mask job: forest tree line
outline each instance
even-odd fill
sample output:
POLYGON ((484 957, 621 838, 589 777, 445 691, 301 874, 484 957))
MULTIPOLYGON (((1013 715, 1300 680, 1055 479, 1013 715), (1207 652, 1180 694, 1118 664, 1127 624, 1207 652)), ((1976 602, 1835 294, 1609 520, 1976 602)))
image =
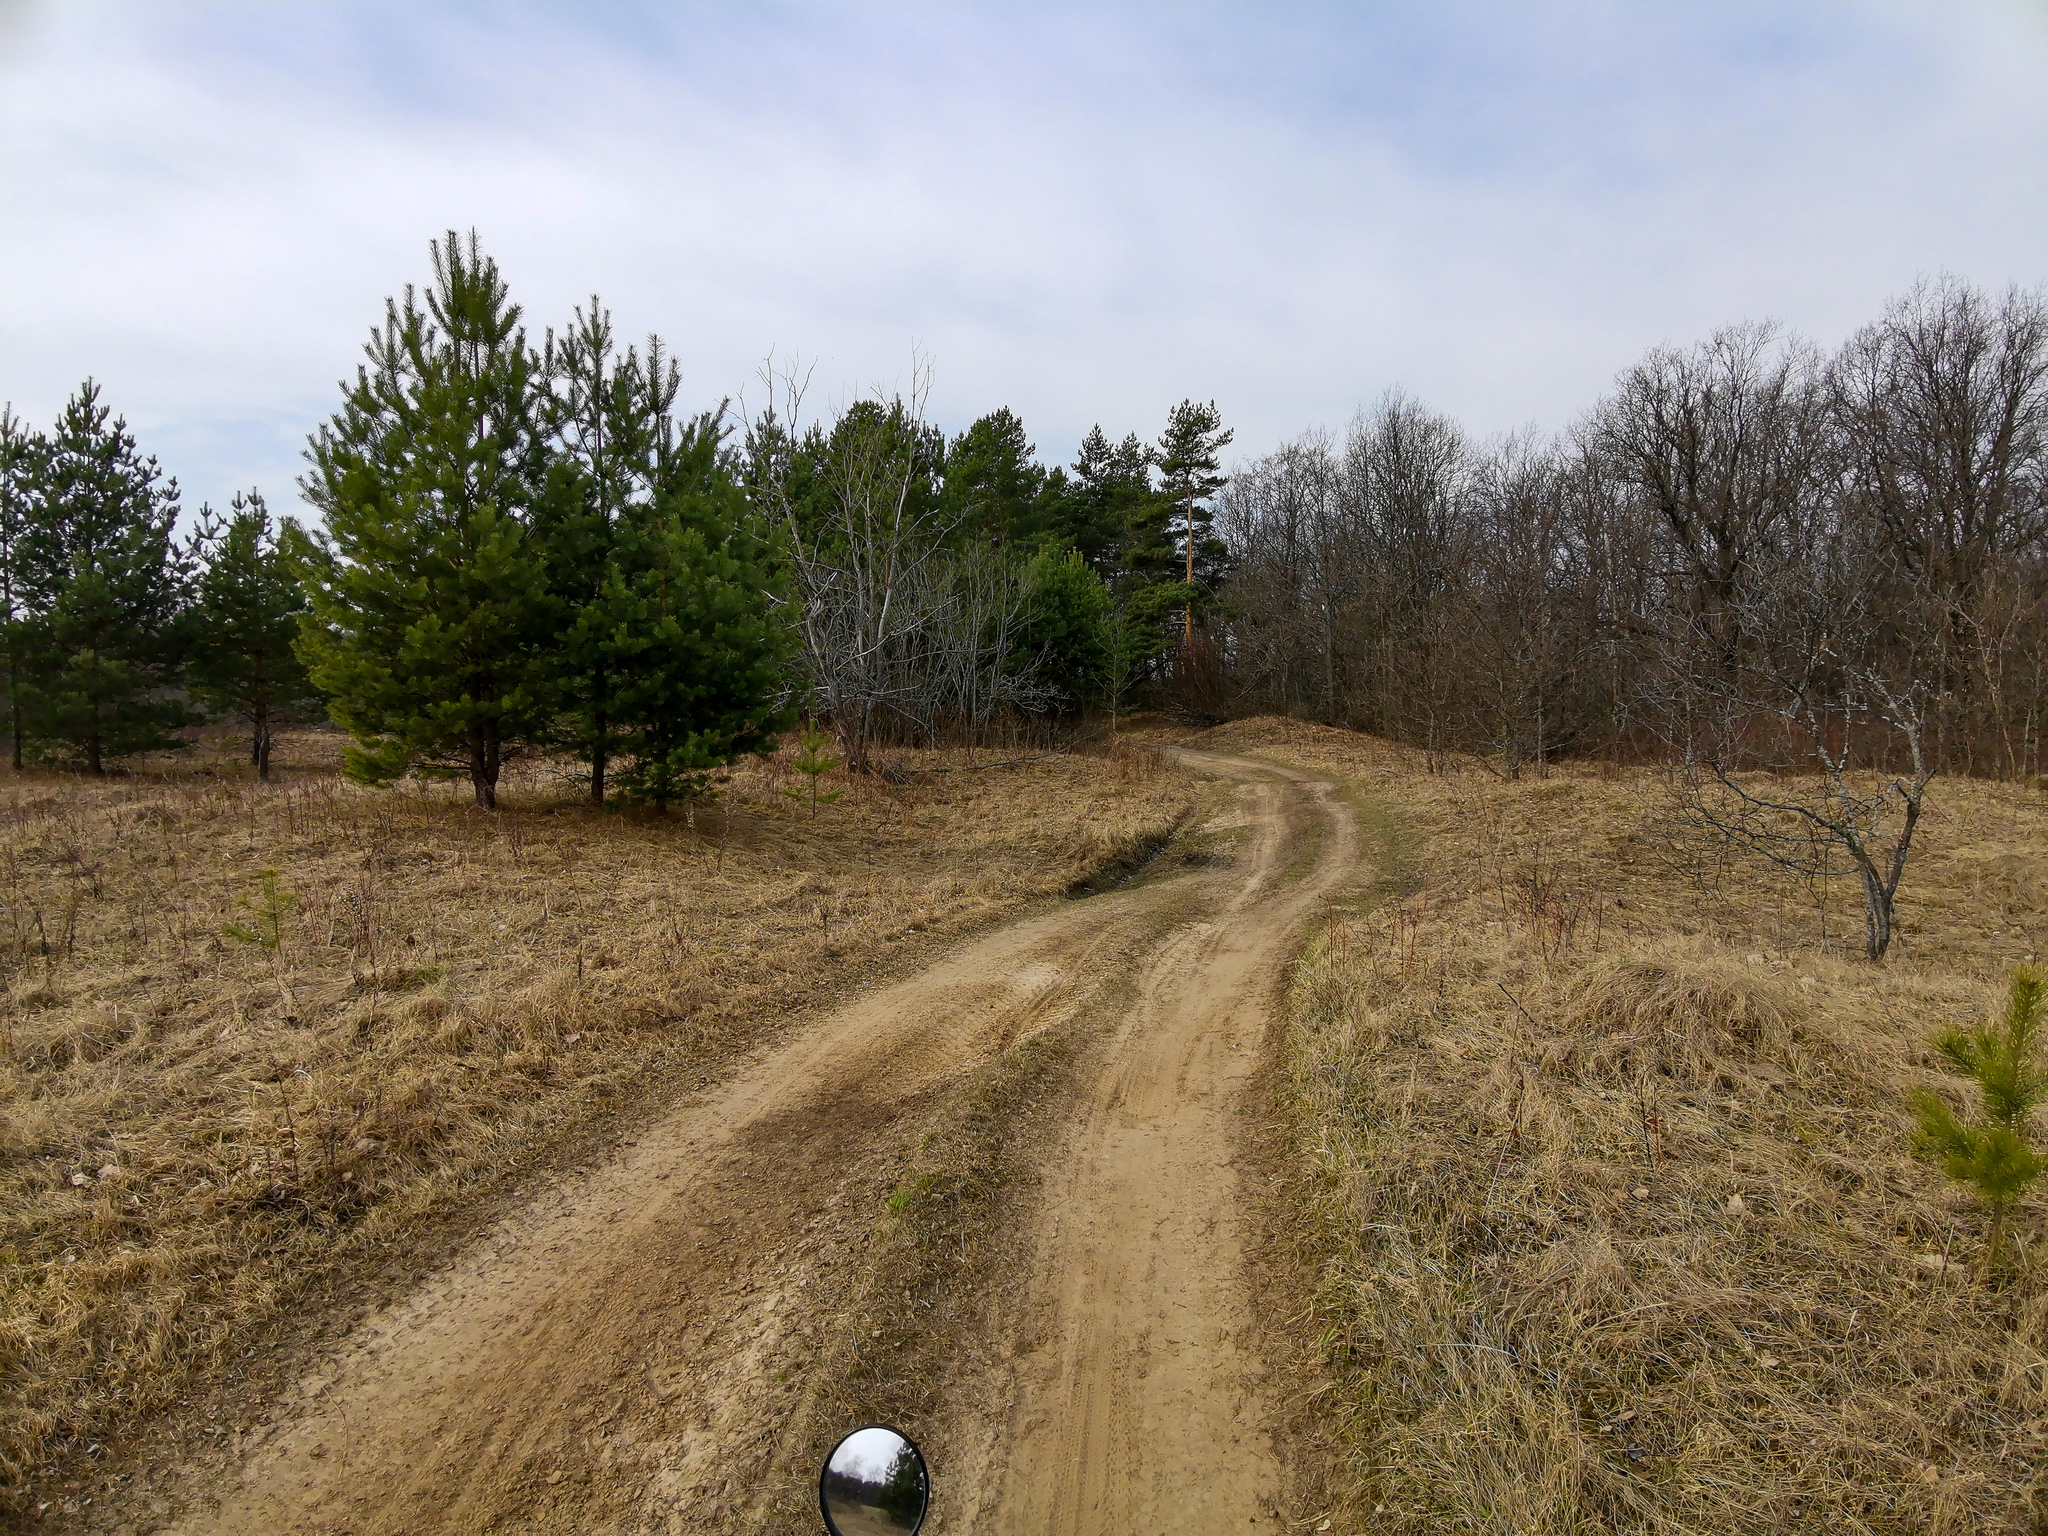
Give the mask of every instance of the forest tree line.
POLYGON ((143 753, 178 750, 203 720, 242 721, 256 772, 267 777, 276 730, 322 710, 351 733, 345 771, 375 785, 411 774, 466 778, 488 808, 506 764, 530 754, 573 765, 592 795, 665 804, 700 793, 715 768, 772 745, 801 713, 829 719, 862 769, 877 744, 989 735, 1019 722, 1124 707, 1166 672, 1171 616, 1203 607, 1220 582, 1225 551, 1209 526, 1224 432, 1213 407, 1183 402, 1156 445, 1090 433, 1073 468, 1043 469, 1013 412, 994 411, 951 440, 923 419, 923 394, 856 401, 826 422, 804 422, 794 388, 763 413, 679 409, 680 371, 659 338, 621 348, 599 300, 532 341, 494 261, 455 233, 433 244, 433 283, 388 302, 338 411, 311 436, 300 491, 318 520, 277 519, 254 490, 180 534, 180 491, 88 380, 42 433, 0 412, 0 619, 12 760, 100 771, 143 753))
POLYGON ((277 727, 323 710, 351 732, 346 771, 366 783, 419 774, 465 777, 489 806, 504 765, 528 753, 573 766, 593 797, 672 803, 806 714, 830 722, 856 770, 892 744, 967 739, 1162 703, 1192 717, 1279 711, 1481 756, 1505 773, 1607 749, 1786 761, 1864 734, 1950 771, 2039 774, 2048 683, 2048 310, 2038 294, 1990 296, 1952 279, 1917 287, 1830 356, 1762 324, 1648 354, 1566 432, 1477 443, 1453 421, 1396 392, 1335 433, 1315 430, 1222 474, 1230 434, 1213 404, 1182 401, 1154 442, 1090 430, 1071 466, 1044 467, 1014 411, 995 409, 950 439, 925 418, 925 371, 905 389, 807 418, 801 372, 763 370, 764 398, 681 411, 679 370, 658 338, 622 349, 598 300, 532 341, 493 261, 453 233, 433 245, 434 282, 388 303, 339 409, 312 436, 300 489, 316 520, 275 519, 255 491, 179 533, 179 491, 88 382, 44 433, 0 412, 0 601, 11 756, 89 768, 180 745, 200 719, 242 720, 260 773, 277 727))
POLYGON ((1276 710, 1482 756, 1510 775, 1562 755, 1609 751, 1804 768, 1859 744, 1866 762, 1903 767, 1916 750, 1937 770, 2019 777, 2041 774, 2048 691, 2048 304, 2038 292, 1989 295, 1959 280, 1921 283, 1830 355, 1762 323, 1731 327, 1692 347, 1653 349, 1569 430, 1476 443, 1452 420, 1393 393, 1337 433, 1313 430, 1237 469, 1216 522, 1231 557, 1209 666, 1189 668, 1189 694, 1214 713, 1276 710))

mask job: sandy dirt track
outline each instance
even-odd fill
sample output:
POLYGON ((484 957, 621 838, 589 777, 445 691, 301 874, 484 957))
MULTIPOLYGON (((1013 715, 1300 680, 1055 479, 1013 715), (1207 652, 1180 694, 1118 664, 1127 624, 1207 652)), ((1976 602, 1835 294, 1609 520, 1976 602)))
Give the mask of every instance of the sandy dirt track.
POLYGON ((766 1051, 720 1089, 678 1107, 604 1167, 545 1192, 453 1267, 359 1330, 222 1476, 180 1498, 183 1514, 137 1527, 183 1533, 620 1532, 781 1531, 802 1515, 765 1471, 802 1396, 805 1363, 863 1321, 807 1298, 840 1296, 910 1104, 1053 1023, 1098 1023, 1086 1077, 1014 1249, 1027 1264, 1001 1378, 960 1404, 954 1463, 939 1466, 932 1532, 1101 1533, 1279 1529, 1270 1389, 1246 1290, 1237 1100, 1268 1040, 1284 965, 1315 900, 1355 871, 1358 842, 1348 813, 1325 787, 1264 763, 1188 751, 1185 762, 1224 781, 1218 824, 1240 828, 1233 862, 1058 906, 966 943, 917 977, 885 986, 766 1051))

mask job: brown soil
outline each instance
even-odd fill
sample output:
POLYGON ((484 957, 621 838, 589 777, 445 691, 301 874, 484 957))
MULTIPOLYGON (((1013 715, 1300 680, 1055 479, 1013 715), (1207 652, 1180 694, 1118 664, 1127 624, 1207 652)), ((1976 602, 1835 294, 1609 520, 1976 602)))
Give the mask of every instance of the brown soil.
POLYGON ((1251 1292, 1244 1283, 1252 1208, 1240 1169, 1242 1099, 1268 1039, 1287 960, 1311 904, 1354 871, 1357 841, 1351 818, 1329 796, 1329 786, 1241 758, 1185 753, 1182 761, 1246 781, 1236 796, 1249 845, 1223 896, 1150 955, 1058 1154, 1024 1252, 1028 1258, 1023 1327, 997 1439, 965 1466, 971 1529, 1137 1534, 1281 1528, 1284 1478, 1270 1432, 1277 1412, 1251 1292), (1323 845, 1304 875, 1290 868, 1312 827, 1323 845))
POLYGON ((985 1231, 954 1233, 962 1274, 988 1275, 991 1250, 1010 1255, 971 1328, 924 1339, 924 1376, 947 1387, 909 1429, 935 1465, 934 1532, 1013 1529, 1111 1533, 1283 1528, 1293 1474, 1255 1277, 1248 1089, 1274 1039, 1286 967, 1312 903, 1357 871, 1351 817, 1325 784, 1237 757, 1185 753, 1187 766, 1230 782, 1210 823, 1130 886, 1027 916, 758 1050, 726 1083, 655 1122, 612 1163, 561 1184, 503 1222, 459 1262, 355 1331, 223 1465, 165 1469, 135 1527, 183 1532, 742 1531, 815 1529, 814 1472, 806 1459, 825 1405, 889 1406, 886 1392, 861 1393, 863 1351, 903 1351, 920 1312, 974 1300, 929 1279, 902 1285, 903 1233, 932 1174, 903 1183, 997 1072, 1040 1057, 1060 1070, 1014 1069, 1010 1104, 1043 1124, 1011 1199, 982 1197, 985 1231))

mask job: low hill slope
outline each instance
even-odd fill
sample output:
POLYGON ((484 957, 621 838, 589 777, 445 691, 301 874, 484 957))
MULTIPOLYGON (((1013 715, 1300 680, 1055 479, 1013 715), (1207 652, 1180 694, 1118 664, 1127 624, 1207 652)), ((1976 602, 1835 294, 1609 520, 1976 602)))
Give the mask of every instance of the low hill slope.
POLYGON ((1321 1398, 1353 1446, 1355 1529, 1379 1532, 2036 1532, 2048 1525, 2048 1309, 2039 1193, 2024 1207, 2018 1272, 1981 1277, 1984 1216, 1909 1150, 1908 1089, 1931 1081, 1964 1098, 1926 1043, 1938 1023, 1979 1019, 1998 1004, 2010 966, 2048 951, 2048 803, 2037 791, 1940 779, 1901 900, 1905 938, 1882 967, 1860 960, 1860 898, 1846 877, 1821 891, 1687 844, 1650 774, 1573 765, 1509 783, 1469 763, 1431 774, 1419 758, 1369 738, 1280 720, 1220 727, 1203 741, 1299 764, 1357 785, 1402 874, 1330 913, 1294 981, 1292 1063, 1306 1195, 1324 1253, 1320 1306, 1330 1378, 1321 1398))

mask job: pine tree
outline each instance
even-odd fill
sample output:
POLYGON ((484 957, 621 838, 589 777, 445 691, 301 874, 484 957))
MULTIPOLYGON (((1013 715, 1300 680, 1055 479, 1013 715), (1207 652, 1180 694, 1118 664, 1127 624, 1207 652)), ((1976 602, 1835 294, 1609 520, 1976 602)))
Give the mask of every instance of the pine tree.
POLYGON ((696 461, 662 465, 656 499, 629 512, 601 609, 614 636, 617 673, 616 712, 626 764, 617 775, 621 791, 632 800, 663 806, 701 793, 711 771, 750 753, 772 752, 789 715, 779 696, 794 640, 777 608, 782 583, 747 497, 714 455, 717 434, 703 431, 676 458, 696 461))
POLYGON ((1013 671, 1031 671, 1036 680, 1051 687, 1068 710, 1084 709, 1106 695, 1115 658, 1112 604, 1109 589, 1076 549, 1048 549, 1035 556, 1026 572, 1028 594, 1025 618, 1011 663, 1013 671))
POLYGON ((616 570, 627 510, 649 498, 657 435, 668 422, 680 379, 673 363, 664 364, 658 341, 651 341, 646 364, 631 347, 622 358, 615 352, 610 314, 593 295, 588 311, 579 308, 565 337, 549 334, 544 351, 551 458, 548 489, 536 523, 548 564, 550 590, 559 606, 560 627, 551 646, 556 708, 549 739, 590 766, 590 798, 601 805, 606 797, 609 765, 618 748, 617 692, 620 641, 607 595, 616 570))
POLYGON ((826 732, 813 723, 806 725, 799 735, 800 752, 793 757, 791 765, 806 781, 806 788, 783 788, 783 795, 800 803, 808 800, 813 820, 820 804, 831 804, 843 797, 845 790, 822 791, 822 779, 841 764, 842 759, 826 751, 830 739, 826 732))
POLYGON ((306 602, 288 562, 278 547, 275 529, 260 492, 253 491, 236 495, 224 522, 204 507, 193 547, 204 565, 198 580, 189 678, 193 695, 212 715, 240 717, 251 729, 251 761, 260 779, 268 780, 274 730, 307 702, 314 691, 294 648, 306 602))
POLYGON ((750 508, 720 454, 722 408, 679 421, 674 412, 680 373, 655 336, 645 352, 615 352, 609 315, 595 297, 561 340, 550 336, 547 350, 552 460, 542 528, 560 625, 552 650, 557 708, 552 738, 591 765, 591 798, 602 802, 614 759, 619 787, 631 799, 664 805, 701 791, 710 771, 773 742, 782 720, 772 703, 788 651, 785 628, 772 614, 777 592, 769 549, 753 528, 750 508))
POLYGON ((432 246, 435 282, 423 305, 410 287, 402 305, 390 299, 340 411, 312 438, 303 494, 325 517, 325 530, 309 535, 288 524, 284 541, 310 600, 299 651, 335 717, 356 739, 344 758, 347 773, 363 782, 385 783, 411 771, 469 778, 478 806, 493 808, 502 766, 534 743, 548 717, 546 650, 552 605, 529 519, 544 490, 545 442, 537 424, 536 364, 495 263, 452 232, 432 246))
POLYGON ((1923 1155, 1940 1158, 1949 1177, 1974 1189, 1992 1215, 1985 1257, 1987 1270, 1998 1261, 2009 1211, 2026 1188, 2048 1168, 2048 1157, 2033 1148, 2028 1137, 2034 1111, 2048 1099, 2048 1070, 2039 1058, 2038 1043, 2048 982, 2039 971, 2021 966, 2012 973, 2007 1005, 2001 1021, 1971 1030, 1948 1028, 1935 1037, 1935 1047, 1952 1065, 1974 1078, 1983 1098, 1984 1116, 1978 1124, 1958 1120, 1947 1102, 1931 1088, 1918 1089, 1909 1099, 1919 1118, 1914 1147, 1923 1155))
POLYGON ((642 652, 644 637, 621 625, 621 582, 630 587, 633 574, 621 567, 653 552, 635 534, 635 524, 660 489, 663 467, 697 459, 690 451, 700 437, 716 433, 710 412, 680 426, 673 417, 680 371, 652 336, 644 360, 636 348, 616 352, 610 315, 594 295, 587 311, 579 308, 567 333, 559 339, 551 332, 545 350, 550 461, 549 488, 538 523, 561 624, 551 646, 556 708, 549 739, 589 765, 591 799, 603 803, 610 766, 631 726, 618 715, 625 671, 642 652))
POLYGON ((38 460, 38 494, 29 500, 15 564, 15 596, 29 616, 24 638, 28 732, 100 774, 111 759, 184 745, 172 732, 191 721, 190 710, 170 693, 181 671, 179 623, 189 589, 186 565, 172 540, 180 502, 176 481, 165 477, 155 459, 142 456, 124 420, 114 417, 89 379, 67 403, 38 460))
POLYGON ((1200 591, 1212 590, 1222 573, 1228 548, 1213 534, 1213 514, 1207 500, 1229 483, 1220 473, 1219 451, 1233 440, 1234 433, 1224 428, 1214 401, 1203 405, 1186 399, 1170 411, 1168 424, 1153 453, 1161 475, 1158 531, 1175 552, 1175 570, 1165 579, 1191 582, 1200 591))
POLYGON ((1005 406, 978 419, 948 446, 943 471, 942 503, 947 515, 968 537, 985 543, 1015 546, 1029 552, 1060 531, 1051 525, 1050 510, 1042 495, 1046 477, 1020 419, 1005 406))
POLYGON ((13 414, 11 406, 0 407, 0 645, 7 705, 12 767, 18 771, 23 767, 25 733, 24 700, 29 615, 23 603, 18 569, 32 501, 39 494, 40 466, 45 444, 13 414))
POLYGON ((1084 437, 1070 476, 1061 474, 1059 528, 1063 540, 1079 550, 1099 574, 1121 588, 1134 580, 1127 555, 1133 544, 1133 530, 1154 501, 1150 452, 1133 433, 1112 446, 1098 423, 1084 437))

